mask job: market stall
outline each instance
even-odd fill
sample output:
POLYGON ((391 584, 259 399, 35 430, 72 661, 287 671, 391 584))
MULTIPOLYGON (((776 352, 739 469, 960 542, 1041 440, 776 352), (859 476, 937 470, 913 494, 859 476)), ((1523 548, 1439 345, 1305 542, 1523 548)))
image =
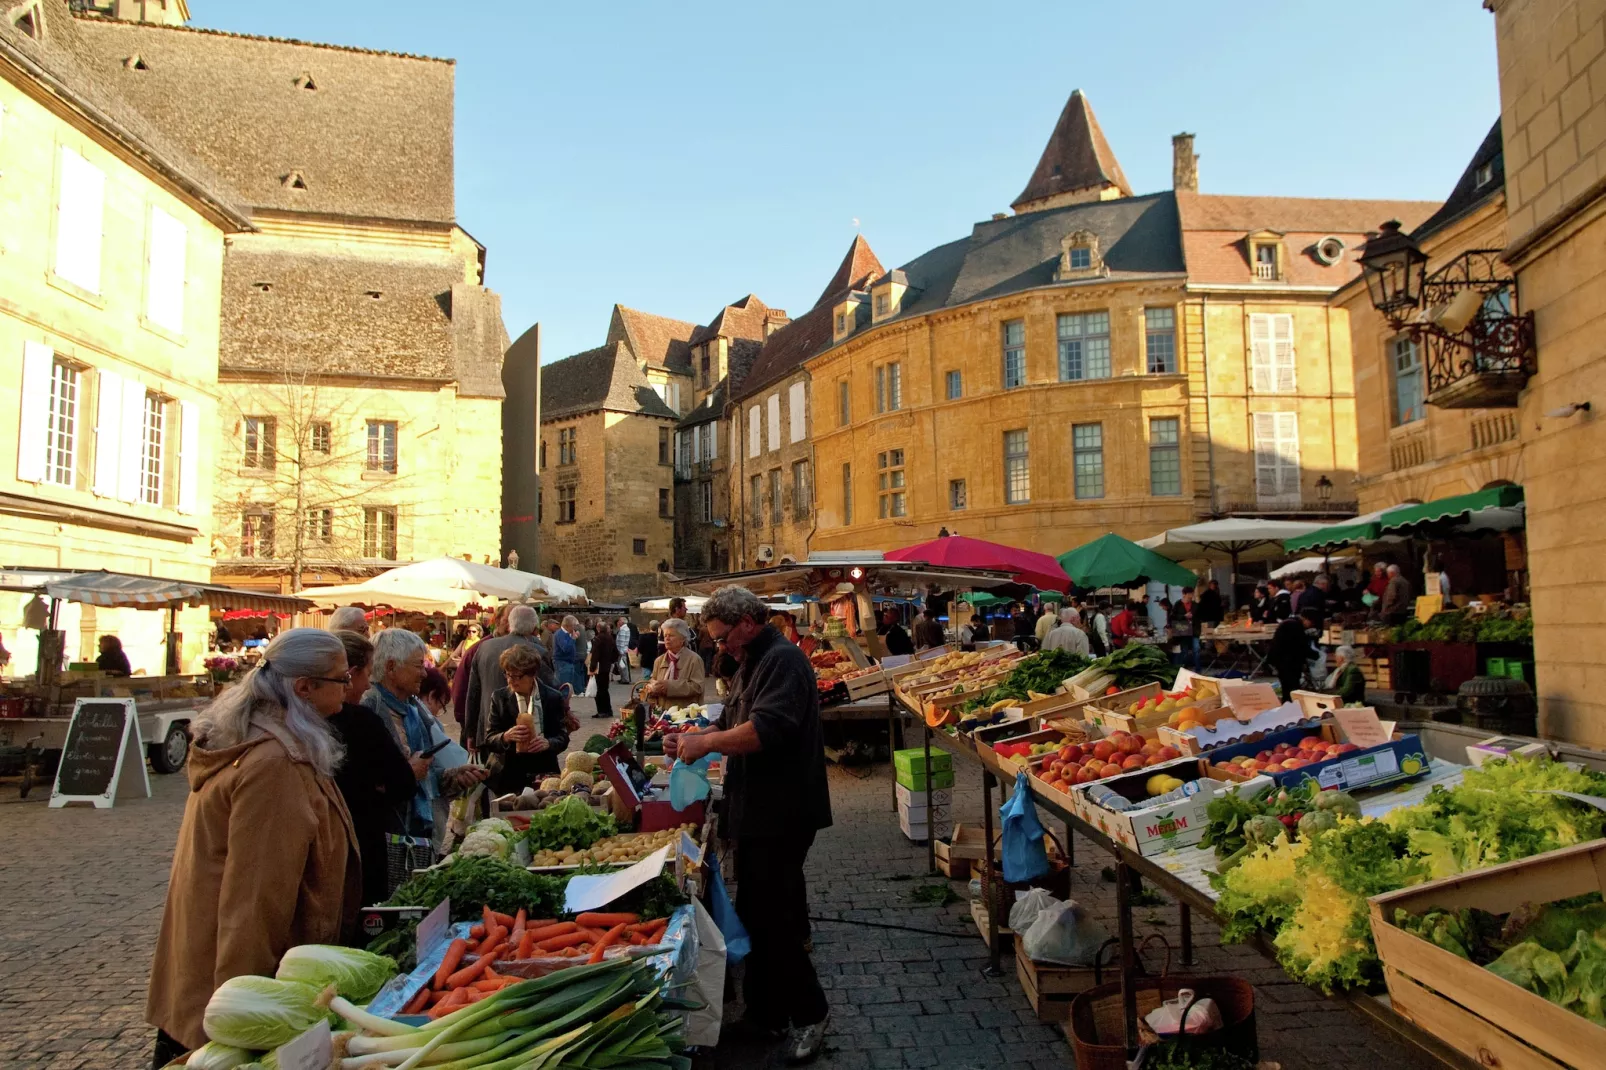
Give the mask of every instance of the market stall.
POLYGON ((498 601, 584 603, 587 597, 584 588, 528 572, 445 557, 397 567, 356 584, 311 588, 302 593, 321 607, 330 609, 347 604, 373 608, 382 607, 456 617, 471 608, 498 601))
POLYGON ((1286 540, 1304 535, 1321 526, 1315 523, 1239 517, 1228 517, 1167 530, 1149 538, 1137 541, 1139 545, 1174 561, 1228 563, 1230 567, 1229 592, 1229 608, 1236 608, 1239 565, 1244 562, 1268 560, 1285 556, 1284 544, 1286 540))

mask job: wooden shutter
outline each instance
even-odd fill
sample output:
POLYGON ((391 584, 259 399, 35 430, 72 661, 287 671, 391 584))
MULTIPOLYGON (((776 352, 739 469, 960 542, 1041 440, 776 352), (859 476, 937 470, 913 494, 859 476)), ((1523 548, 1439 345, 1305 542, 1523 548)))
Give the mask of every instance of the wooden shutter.
POLYGON ((1296 501, 1301 497, 1299 436, 1297 413, 1258 413, 1253 415, 1253 426, 1257 498, 1263 501, 1296 501))
POLYGON ((1273 392, 1275 383, 1272 340, 1271 316, 1263 314, 1250 314, 1250 358, 1251 388, 1254 392, 1267 393, 1273 392))
POLYGON ((793 443, 801 441, 805 436, 805 385, 801 381, 791 384, 789 391, 789 440, 793 443))
POLYGON ((17 476, 20 481, 38 483, 44 480, 47 463, 47 432, 55 354, 51 348, 37 342, 25 341, 23 351, 23 369, 20 400, 17 476))
POLYGON ((1294 393, 1296 389, 1296 370, 1293 325, 1293 316, 1288 314, 1278 314, 1268 317, 1271 321, 1271 350, 1275 379, 1274 389, 1280 393, 1294 393))
POLYGON ((187 240, 187 230, 181 222, 161 209, 153 207, 151 213, 146 316, 154 323, 175 333, 183 333, 187 240))
POLYGON ((56 275, 93 293, 100 293, 101 257, 105 175, 76 151, 64 146, 60 152, 56 246, 56 275))
POLYGON ((752 405, 748 411, 749 458, 756 458, 761 453, 761 424, 760 409, 758 405, 752 405))
POLYGON ((144 428, 146 391, 142 384, 125 378, 122 388, 122 412, 120 434, 121 452, 118 460, 117 497, 124 502, 137 502, 140 498, 145 440, 144 428))
POLYGON ((768 431, 768 446, 769 452, 779 450, 781 445, 780 415, 780 397, 777 393, 770 395, 767 401, 768 431))
POLYGON ((199 406, 182 400, 179 404, 180 416, 178 512, 191 515, 197 512, 199 455, 200 451, 200 417, 199 406))
POLYGON ((710 461, 716 460, 717 454, 718 421, 707 426, 706 440, 707 458, 710 461))
POLYGON ((122 447, 121 430, 123 409, 122 400, 124 381, 122 377, 109 371, 96 370, 97 394, 96 440, 93 485, 93 491, 96 495, 109 498, 118 496, 120 467, 119 462, 122 447))

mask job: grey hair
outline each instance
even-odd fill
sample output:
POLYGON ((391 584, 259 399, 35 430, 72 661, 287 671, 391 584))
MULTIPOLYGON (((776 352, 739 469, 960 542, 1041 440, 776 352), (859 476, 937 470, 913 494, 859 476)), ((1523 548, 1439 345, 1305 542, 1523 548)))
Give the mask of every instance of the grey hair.
POLYGON ((572 626, 576 629, 580 629, 580 622, 576 616, 570 614, 564 616, 561 627, 566 631, 572 626))
POLYGON ((1347 663, 1355 660, 1356 652, 1353 646, 1347 645, 1341 645, 1335 649, 1335 656, 1347 663))
POLYGON ((1058 615, 1060 622, 1070 624, 1075 624, 1079 622, 1080 618, 1079 612, 1073 608, 1066 607, 1061 609, 1058 615))
POLYGON ((1399 575, 1401 571, 1399 566, 1396 564, 1391 564, 1387 566, 1387 575, 1392 576, 1399 575))
POLYGON ((764 603, 751 591, 741 586, 729 585, 719 589, 707 600, 702 609, 702 615, 705 620, 718 620, 734 628, 745 618, 761 624, 768 620, 768 611, 764 603))
POLYGON ((660 627, 660 634, 671 632, 681 635, 688 644, 694 640, 694 632, 690 625, 684 620, 680 618, 668 618, 660 627))
POLYGON ((373 675, 376 680, 382 680, 388 673, 392 665, 405 662, 416 653, 428 653, 425 643, 416 634, 401 628, 391 628, 380 631, 374 639, 373 675))
POLYGON ((257 731, 275 737, 294 760, 309 763, 324 776, 333 776, 346 751, 322 715, 292 691, 294 680, 330 675, 345 660, 345 647, 340 637, 324 629, 304 627, 287 630, 269 642, 262 661, 245 675, 239 684, 225 691, 193 720, 193 738, 215 750, 244 744, 257 731))
POLYGON ((354 606, 343 606, 336 609, 331 616, 328 625, 328 631, 354 631, 366 634, 368 626, 366 615, 360 607, 354 606))
POLYGON ((516 605, 510 611, 507 619, 510 633, 522 635, 530 635, 534 633, 539 622, 539 615, 533 607, 526 605, 516 605))

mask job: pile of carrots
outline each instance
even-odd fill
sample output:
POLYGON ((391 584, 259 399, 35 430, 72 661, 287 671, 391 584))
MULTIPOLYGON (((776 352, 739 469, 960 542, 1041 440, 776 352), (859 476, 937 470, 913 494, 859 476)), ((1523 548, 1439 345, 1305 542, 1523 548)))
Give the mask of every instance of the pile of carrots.
POLYGON ((403 1009, 406 1014, 427 1013, 433 1020, 523 979, 496 973, 492 965, 498 960, 520 960, 539 957, 583 959, 590 963, 602 962, 606 949, 616 945, 655 945, 664 937, 669 918, 643 922, 635 913, 581 913, 572 921, 528 920, 522 907, 514 917, 483 907, 483 921, 470 929, 470 939, 454 938, 430 984, 421 989, 403 1009), (469 965, 462 962, 470 954, 476 957, 469 965))

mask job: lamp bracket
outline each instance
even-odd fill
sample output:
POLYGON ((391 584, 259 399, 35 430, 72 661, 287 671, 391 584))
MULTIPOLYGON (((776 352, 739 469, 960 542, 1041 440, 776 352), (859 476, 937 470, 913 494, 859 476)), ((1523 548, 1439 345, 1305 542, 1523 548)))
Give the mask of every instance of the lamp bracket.
POLYGON ((1391 326, 1424 344, 1427 391, 1430 395, 1472 375, 1492 375, 1525 381, 1537 371, 1533 314, 1517 312, 1516 278, 1504 269, 1498 249, 1477 249, 1465 251, 1422 280, 1422 308, 1391 311, 1385 315, 1391 326), (1482 306, 1464 328, 1453 332, 1437 322, 1436 315, 1462 293, 1473 290, 1484 298, 1482 306))

